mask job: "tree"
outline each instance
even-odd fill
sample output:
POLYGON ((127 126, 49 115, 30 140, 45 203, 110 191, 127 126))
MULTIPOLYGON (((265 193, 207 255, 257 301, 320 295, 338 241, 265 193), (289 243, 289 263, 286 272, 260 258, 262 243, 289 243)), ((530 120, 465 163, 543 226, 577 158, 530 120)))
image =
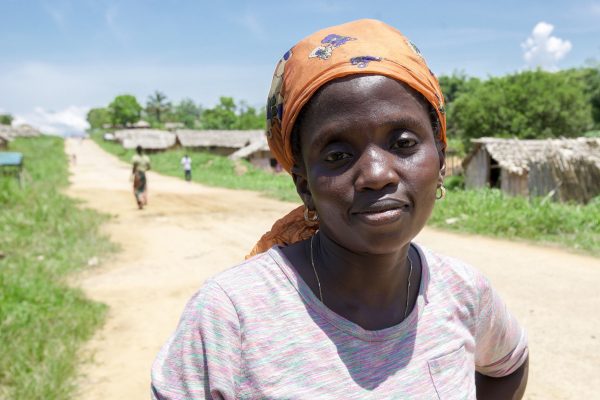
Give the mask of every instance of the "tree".
POLYGON ((576 68, 560 71, 560 72, 569 82, 574 81, 582 86, 584 92, 587 97, 592 109, 592 117, 594 121, 594 129, 600 129, 600 63, 598 62, 590 61, 589 66, 584 68, 576 68))
POLYGON ((171 108, 171 104, 165 100, 168 98, 161 92, 157 90, 153 94, 149 96, 146 105, 146 112, 154 118, 156 122, 160 124, 162 121, 161 116, 169 112, 171 108))
POLYGON ((233 98, 229 97, 221 97, 218 105, 211 109, 206 109, 202 112, 201 121, 201 125, 203 129, 222 129, 227 130, 236 129, 237 121, 238 118, 235 111, 236 107, 233 98))
POLYGON ((177 122, 181 122, 188 128, 194 128, 196 125, 200 117, 202 111, 200 107, 195 104, 190 98, 181 100, 175 107, 174 112, 174 117, 177 122))
POLYGON ((0 125, 11 125, 13 120, 13 116, 10 114, 0 114, 0 125))
POLYGON ((240 104, 239 109, 238 122, 237 120, 236 128, 241 130, 254 129, 266 129, 266 110, 263 109, 260 113, 257 113, 256 109, 248 105, 243 100, 240 104))
POLYGON ((479 78, 469 77, 462 71, 456 71, 449 75, 443 75, 438 78, 444 97, 447 108, 459 95, 472 91, 480 84, 479 78))
POLYGON ((113 125, 125 126, 132 123, 139 121, 142 108, 134 96, 125 94, 117 96, 110 104, 108 108, 110 113, 113 125))
POLYGON ((502 77, 492 78, 480 84, 467 94, 459 95, 450 105, 448 112, 448 119, 453 121, 457 132, 465 143, 469 146, 469 139, 486 136, 514 137, 526 139, 581 135, 593 125, 591 106, 583 90, 583 86, 575 81, 569 82, 560 74, 537 70, 523 72, 502 77))
POLYGON ((111 123, 111 114, 108 108, 91 108, 87 114, 87 120, 89 124, 91 129, 95 129, 102 128, 103 126, 111 123))

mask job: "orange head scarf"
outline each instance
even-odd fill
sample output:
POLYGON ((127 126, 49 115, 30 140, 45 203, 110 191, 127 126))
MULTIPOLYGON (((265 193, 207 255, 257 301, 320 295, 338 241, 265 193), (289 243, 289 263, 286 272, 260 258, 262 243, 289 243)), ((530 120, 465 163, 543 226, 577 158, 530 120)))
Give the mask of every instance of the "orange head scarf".
MULTIPOLYGON (((418 48, 400 32, 380 21, 364 19, 321 30, 302 40, 286 53, 276 66, 267 104, 267 134, 269 146, 275 157, 285 170, 290 172, 294 162, 292 151, 291 136, 294 124, 302 108, 321 86, 333 80, 353 74, 374 74, 386 76, 405 83, 422 95, 435 108, 440 124, 440 140, 446 144, 446 122, 443 96, 438 81, 427 65, 418 48)), ((275 244, 285 245, 309 238, 318 228, 316 223, 304 220, 302 205, 275 223, 270 231, 264 235, 256 245, 249 256, 265 251, 275 244)))

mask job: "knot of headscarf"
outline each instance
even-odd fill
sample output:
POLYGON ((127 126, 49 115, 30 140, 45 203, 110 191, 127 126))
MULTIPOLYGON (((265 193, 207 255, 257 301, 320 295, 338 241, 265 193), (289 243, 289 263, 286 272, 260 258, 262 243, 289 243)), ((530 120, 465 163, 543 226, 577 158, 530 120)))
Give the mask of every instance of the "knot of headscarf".
MULTIPOLYGON (((307 37, 286 52, 276 67, 267 102, 267 138, 272 153, 283 168, 289 172, 294 164, 291 139, 294 124, 302 108, 321 86, 333 80, 355 74, 374 74, 386 76, 405 83, 418 92, 432 105, 436 112, 440 123, 440 140, 446 143, 446 120, 443 96, 437 79, 428 67, 418 48, 399 31, 380 21, 364 19, 321 30, 307 37)), ((265 251, 276 244, 285 245, 309 238, 318 228, 318 224, 303 220, 303 207, 299 207, 275 223, 270 231, 261 238, 248 257, 265 251)))

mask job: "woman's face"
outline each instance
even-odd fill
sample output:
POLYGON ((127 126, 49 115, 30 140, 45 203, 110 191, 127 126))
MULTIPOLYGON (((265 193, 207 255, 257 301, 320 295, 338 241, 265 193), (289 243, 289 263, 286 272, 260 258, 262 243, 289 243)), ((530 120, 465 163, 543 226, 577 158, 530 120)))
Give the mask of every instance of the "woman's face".
POLYGON ((399 250, 409 243, 424 226, 433 209, 436 189, 443 182, 443 156, 438 151, 433 134, 428 107, 419 95, 407 86, 390 78, 376 75, 362 75, 334 81, 324 87, 312 98, 305 111, 298 130, 301 138, 302 163, 293 170, 296 186, 306 205, 319 213, 321 231, 338 244, 354 252, 372 254, 388 254, 399 250))

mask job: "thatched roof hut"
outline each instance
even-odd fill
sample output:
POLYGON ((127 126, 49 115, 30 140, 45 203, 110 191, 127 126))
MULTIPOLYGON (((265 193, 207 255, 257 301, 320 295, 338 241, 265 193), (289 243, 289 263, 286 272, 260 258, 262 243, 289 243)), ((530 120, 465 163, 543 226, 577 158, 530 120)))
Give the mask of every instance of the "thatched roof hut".
POLYGON ((510 195, 537 196, 548 196, 560 201, 575 201, 585 203, 594 197, 600 195, 600 139, 594 138, 527 140, 488 138, 472 140, 474 145, 472 150, 462 163, 465 173, 465 183, 468 188, 486 187, 497 187, 510 195))
POLYGON ((146 129, 151 127, 151 124, 148 122, 144 120, 139 120, 131 125, 131 128, 138 129, 146 129))
POLYGON ((126 129, 124 130, 119 130, 114 133, 115 138, 122 143, 123 147, 127 149, 135 148, 139 145, 146 150, 165 150, 174 146, 176 142, 176 137, 174 133, 159 130, 147 129, 126 129))
POLYGON ((198 149, 204 149, 220 155, 228 156, 240 149, 254 142, 263 138, 265 134, 263 130, 194 130, 182 129, 175 132, 180 144, 184 147, 198 149))
POLYGON ((233 160, 244 159, 261 168, 269 170, 274 168, 277 166, 277 162, 271 152, 265 135, 261 135, 260 138, 256 139, 246 146, 241 148, 230 155, 229 158, 233 160))
POLYGON ((166 122, 164 125, 165 129, 170 130, 174 130, 181 129, 185 128, 185 125, 183 123, 179 122, 166 122))
POLYGON ((9 139, 20 137, 36 137, 41 135, 40 131, 39 131, 30 125, 26 124, 16 126, 0 125, 0 134, 1 134, 9 139))

